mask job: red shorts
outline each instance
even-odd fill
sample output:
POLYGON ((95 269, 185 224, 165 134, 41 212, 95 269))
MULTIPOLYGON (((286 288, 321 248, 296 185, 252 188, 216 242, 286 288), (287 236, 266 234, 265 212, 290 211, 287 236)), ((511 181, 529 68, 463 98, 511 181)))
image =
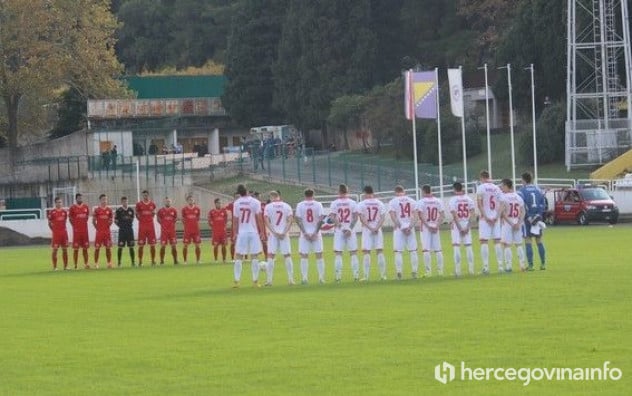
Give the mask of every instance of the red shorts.
POLYGON ((62 231, 64 232, 57 233, 53 233, 51 241, 51 246, 53 249, 62 248, 67 248, 68 246, 68 235, 66 231, 62 231))
POLYGON ((86 250, 89 246, 89 240, 88 233, 85 233, 73 232, 73 241, 72 245, 73 249, 86 248, 86 250))
POLYGON ((184 231, 183 242, 185 244, 190 244, 192 241, 195 245, 201 243, 201 239, 199 231, 191 232, 186 230, 184 231))
POLYGON ((160 242, 162 246, 169 244, 174 246, 177 242, 175 231, 168 231, 162 230, 160 238, 160 242))
POLYGON ((212 237, 212 244, 215 245, 225 245, 227 242, 227 234, 225 233, 217 233, 213 232, 212 237))
POLYGON ((141 246, 145 245, 146 242, 150 245, 155 245, 156 243, 155 228, 154 230, 153 224, 149 225, 143 225, 139 225, 138 240, 138 245, 141 246))
POLYGON ((111 234, 109 230, 109 229, 106 231, 97 231, 94 244, 95 248, 97 249, 103 246, 103 247, 110 248, 112 245, 111 234))

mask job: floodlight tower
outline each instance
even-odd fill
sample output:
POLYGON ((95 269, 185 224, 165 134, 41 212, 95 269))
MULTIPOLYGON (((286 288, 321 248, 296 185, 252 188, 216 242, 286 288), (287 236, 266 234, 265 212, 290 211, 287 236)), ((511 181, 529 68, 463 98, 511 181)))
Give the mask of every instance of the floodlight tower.
POLYGON ((568 0, 567 88, 566 155, 566 166, 569 171, 572 167, 598 165, 609 161, 632 147, 632 112, 628 110, 631 103, 631 78, 632 66, 630 48, 630 33, 628 17, 628 0, 568 0))

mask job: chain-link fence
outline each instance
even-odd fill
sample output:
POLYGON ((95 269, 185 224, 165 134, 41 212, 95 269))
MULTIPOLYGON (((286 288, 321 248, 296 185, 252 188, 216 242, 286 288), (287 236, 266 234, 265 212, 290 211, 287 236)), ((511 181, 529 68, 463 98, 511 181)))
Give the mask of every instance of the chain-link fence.
MULTIPOLYGON (((181 186, 190 182, 190 176, 202 177, 210 181, 241 174, 259 175, 270 180, 316 186, 336 187, 340 183, 347 184, 352 191, 360 191, 367 184, 372 185, 375 191, 391 190, 395 185, 400 184, 407 188, 413 187, 415 183, 413 162, 383 158, 375 154, 351 154, 343 152, 320 151, 310 148, 289 150, 284 148, 277 150, 255 149, 239 153, 199 156, 195 153, 136 156, 84 156, 34 159, 16 164, 17 180, 22 182, 58 184, 62 182, 81 179, 120 182, 133 181, 140 177, 144 183, 165 186, 181 186)), ((443 185, 452 183, 453 175, 446 173, 441 184, 438 175, 438 167, 426 164, 418 164, 419 184, 443 185)))

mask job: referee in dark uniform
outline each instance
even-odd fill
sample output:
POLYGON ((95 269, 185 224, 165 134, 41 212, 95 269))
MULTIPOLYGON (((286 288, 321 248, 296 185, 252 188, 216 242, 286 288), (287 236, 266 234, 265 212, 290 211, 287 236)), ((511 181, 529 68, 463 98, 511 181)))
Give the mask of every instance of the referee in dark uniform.
POLYGON ((135 267, 135 258, 134 247, 135 239, 132 225, 135 217, 134 209, 128 206, 128 202, 127 197, 123 196, 121 199, 121 206, 116 210, 115 217, 115 224, 119 227, 118 238, 118 252, 117 250, 118 267, 121 267, 121 262, 123 247, 128 246, 131 260, 132 267, 135 267))

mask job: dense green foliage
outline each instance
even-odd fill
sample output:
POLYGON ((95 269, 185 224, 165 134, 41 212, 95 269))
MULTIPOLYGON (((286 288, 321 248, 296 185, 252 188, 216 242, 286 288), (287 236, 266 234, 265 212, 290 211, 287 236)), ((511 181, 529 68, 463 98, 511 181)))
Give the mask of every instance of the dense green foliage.
MULTIPOLYGON (((222 101, 236 123, 246 127, 268 124, 292 123, 302 129, 321 129, 326 135, 341 134, 362 128, 369 128, 377 139, 390 138, 403 152, 410 143, 411 135, 401 117, 402 92, 394 87, 401 86, 401 71, 411 68, 429 69, 462 66, 467 73, 487 62, 492 69, 510 62, 513 66, 513 97, 517 112, 530 113, 530 94, 529 73, 523 68, 534 63, 536 88, 536 112, 541 114, 545 95, 555 101, 564 100, 566 41, 566 2, 541 0, 362 0, 309 2, 296 0, 111 0, 111 10, 121 23, 116 34, 116 53, 127 73, 152 72, 202 66, 211 61, 224 66, 228 82, 222 101), (347 97, 355 97, 361 109, 348 109, 347 97)), ((497 72, 497 80, 490 82, 497 97, 503 101, 507 97, 506 76, 497 72)), ((422 123, 421 140, 433 143, 426 126, 422 123)), ((468 133, 473 153, 477 152, 477 141, 468 133)), ((425 157, 434 160, 428 150, 421 148, 425 157)), ((84 90, 83 97, 91 97, 92 93, 84 90)))
POLYGON ((277 60, 278 48, 282 30, 285 10, 289 2, 288 0, 247 0, 235 13, 230 34, 228 38, 228 48, 225 61, 226 65, 225 74, 228 80, 222 100, 223 104, 230 112, 232 118, 241 125, 251 126, 262 125, 271 125, 283 123, 284 119, 278 110, 274 107, 272 98, 275 87, 275 81, 273 77, 273 68, 277 60))
POLYGON ((201 1, 197 0, 119 0, 114 4, 121 26, 118 31, 117 54, 129 73, 136 73, 144 71, 155 71, 165 67, 173 66, 184 69, 188 66, 201 66, 211 59, 222 60, 233 11, 233 2, 226 0, 201 1))
MULTIPOLYGON (((564 103, 554 103, 545 108, 536 123, 537 155, 539 164, 551 163, 563 158, 565 150, 565 131, 566 111, 564 103)), ((531 129, 526 133, 521 134, 518 145, 519 160, 524 164, 533 165, 533 134, 531 129)))
POLYGON ((57 109, 57 122, 55 126, 49 133, 50 138, 56 138, 68 135, 75 131, 83 128, 86 124, 87 103, 84 97, 75 89, 70 88, 63 93, 57 109))

